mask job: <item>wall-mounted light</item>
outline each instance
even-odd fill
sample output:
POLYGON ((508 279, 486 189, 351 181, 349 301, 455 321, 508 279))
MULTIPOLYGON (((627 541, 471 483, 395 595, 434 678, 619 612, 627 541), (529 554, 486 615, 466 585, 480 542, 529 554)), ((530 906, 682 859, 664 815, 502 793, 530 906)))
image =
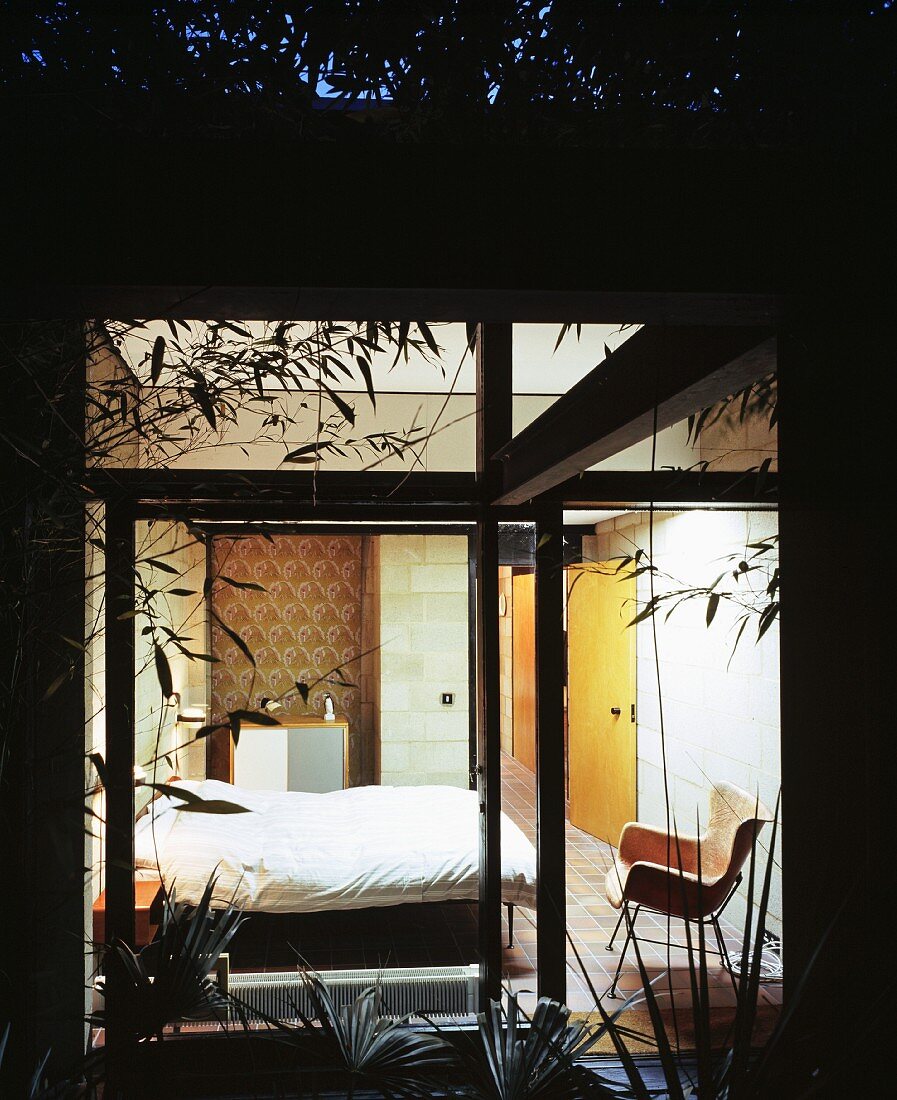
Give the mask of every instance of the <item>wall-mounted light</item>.
POLYGON ((176 719, 178 723, 183 725, 199 727, 203 725, 205 721, 205 708, 197 706, 185 707, 177 713, 176 719))

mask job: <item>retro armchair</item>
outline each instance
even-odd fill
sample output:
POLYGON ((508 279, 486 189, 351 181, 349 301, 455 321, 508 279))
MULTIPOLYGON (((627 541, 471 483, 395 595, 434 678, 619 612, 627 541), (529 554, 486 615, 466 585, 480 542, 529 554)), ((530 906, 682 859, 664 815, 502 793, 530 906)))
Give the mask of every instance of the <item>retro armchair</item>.
POLYGON ((772 819, 772 813, 754 796, 728 782, 718 782, 710 794, 710 820, 702 837, 669 834, 664 830, 636 822, 627 823, 622 830, 618 851, 606 877, 605 893, 612 906, 621 911, 607 950, 611 950, 622 923, 626 922, 626 939, 608 996, 614 996, 628 946, 633 939, 663 943, 636 934, 636 918, 642 909, 712 926, 722 964, 731 972, 731 965, 718 919, 742 881, 742 869, 764 824, 772 819), (700 852, 700 881, 697 873, 700 852))

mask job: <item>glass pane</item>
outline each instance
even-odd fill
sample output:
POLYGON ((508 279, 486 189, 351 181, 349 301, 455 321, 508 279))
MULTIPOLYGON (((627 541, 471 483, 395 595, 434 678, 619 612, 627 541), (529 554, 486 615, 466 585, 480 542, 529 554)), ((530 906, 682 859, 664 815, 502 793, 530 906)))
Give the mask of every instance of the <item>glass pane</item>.
MULTIPOLYGON (((721 799, 734 814, 741 800, 753 810, 756 798, 773 810, 780 784, 777 601, 777 518, 774 513, 694 510, 653 515, 653 562, 648 559, 651 517, 645 512, 622 512, 597 522, 594 535, 583 537, 582 564, 567 566, 569 820, 567 826, 568 929, 584 966, 571 955, 567 997, 574 1010, 593 1007, 593 989, 608 997, 625 940, 625 926, 618 931, 611 952, 606 949, 618 920, 625 867, 616 862, 623 825, 636 820, 662 832, 678 828, 681 835, 701 835, 710 827, 711 798, 721 799), (714 796, 714 784, 732 784, 714 796)), ((642 910, 635 922, 643 957, 663 1006, 673 997, 691 1019, 683 920, 642 910)), ((719 921, 725 946, 738 951, 748 903, 746 883, 741 883, 719 921)), ((713 1006, 729 1005, 733 997, 731 978, 715 954, 708 955, 713 1006)), ((772 936, 781 935, 781 863, 777 851, 766 926, 772 936)), ((630 945, 620 968, 618 988, 622 998, 642 988, 634 951, 630 945)), ((758 877, 766 861, 771 829, 766 824, 758 843, 758 877)), ((772 978, 779 969, 778 957, 771 948, 764 961, 772 978)), ((658 861, 655 848, 638 855, 634 846, 623 856, 658 861)), ((717 948, 714 929, 707 925, 708 948, 717 948)), ((705 846, 710 866, 712 841, 705 846)), ((775 982, 766 987, 775 1000, 775 982)))
MULTIPOLYGON (((777 469, 777 432, 774 413, 778 393, 774 374, 754 384, 745 399, 743 394, 732 395, 710 407, 691 425, 686 419, 659 432, 655 447, 649 438, 594 465, 590 469, 641 471, 651 470, 653 449, 655 468, 708 469, 718 471, 742 471, 761 466, 767 459, 771 470, 777 469)), ((513 427, 516 435, 606 358, 607 350, 613 351, 639 330, 640 325, 583 325, 578 335, 576 326, 516 324, 513 329, 514 376, 513 427)))
POLYGON ((95 333, 90 375, 89 430, 103 442, 104 460, 112 465, 163 464, 169 467, 268 470, 280 468, 335 470, 466 471, 474 469, 475 424, 474 365, 463 324, 413 324, 349 322, 175 322, 173 333, 167 322, 109 322, 95 333))
POLYGON ((364 987, 382 984, 386 1014, 466 1015, 474 1009, 478 974, 479 813, 470 773, 472 726, 469 538, 465 531, 365 534, 365 528, 294 527, 282 533, 193 531, 181 524, 158 521, 138 531, 138 565, 144 600, 138 622, 136 758, 149 779, 172 781, 173 797, 155 798, 148 787, 138 792, 137 848, 138 878, 175 884, 180 898, 196 906, 210 874, 218 876, 212 903, 219 911, 232 902, 249 917, 228 945, 229 986, 252 1006, 260 1007, 276 982, 265 1011, 291 1018, 304 995, 297 966, 315 969, 339 1003, 349 1003, 364 987), (177 791, 230 805, 230 813, 176 812, 177 791), (162 638, 175 697, 161 705, 155 640, 162 638))

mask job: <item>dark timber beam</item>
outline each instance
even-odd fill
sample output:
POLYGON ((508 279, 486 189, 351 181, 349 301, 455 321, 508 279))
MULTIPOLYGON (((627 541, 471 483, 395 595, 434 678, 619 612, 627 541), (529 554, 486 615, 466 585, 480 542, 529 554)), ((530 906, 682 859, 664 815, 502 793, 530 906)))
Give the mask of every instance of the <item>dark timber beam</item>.
POLYGON ((535 526, 535 661, 536 717, 537 901, 537 942, 538 994, 564 1003, 566 999, 566 919, 564 698, 565 641, 563 619, 564 593, 563 528, 562 505, 552 504, 540 509, 535 526))
POLYGON ((511 432, 511 325, 480 324, 477 329, 476 362, 477 409, 477 479, 481 497, 477 526, 476 576, 478 753, 477 772, 480 807, 480 884, 479 899, 480 1007, 486 1009, 489 999, 498 1000, 501 994, 502 930, 500 824, 501 805, 500 696, 498 515, 489 502, 500 479, 500 470, 491 455, 509 439, 511 432))
POLYGON ((777 472, 726 472, 659 469, 654 471, 588 471, 549 490, 540 497, 540 501, 559 501, 568 507, 589 507, 597 505, 612 507, 646 507, 652 502, 657 508, 663 505, 706 504, 721 508, 759 510, 777 508, 779 479, 777 472))
POLYGON ((480 498, 474 473, 439 473, 416 471, 321 471, 316 475, 308 471, 285 469, 237 472, 219 469, 174 470, 170 469, 98 469, 86 472, 85 483, 92 492, 101 497, 116 497, 123 493, 137 501, 188 502, 217 502, 243 506, 248 510, 263 511, 270 506, 303 504, 318 507, 353 504, 377 507, 413 504, 476 504, 480 498))
POLYGON ((782 317, 780 298, 772 293, 729 294, 682 292, 620 292, 604 290, 481 289, 429 287, 203 286, 71 286, 52 285, 36 287, 15 287, 0 299, 0 317, 74 318, 151 316, 155 318, 190 318, 229 317, 250 320, 315 320, 325 317, 353 317, 372 316, 411 321, 424 317, 433 322, 462 322, 476 315, 498 323, 513 318, 519 323, 561 324, 574 317, 581 323, 618 324, 629 321, 652 324, 692 324, 709 320, 721 324, 774 324, 782 317))
POLYGON ((495 455, 503 460, 503 487, 496 504, 520 505, 600 462, 730 394, 735 393, 775 369, 775 342, 770 329, 747 326, 727 327, 689 326, 685 327, 643 327, 495 455))

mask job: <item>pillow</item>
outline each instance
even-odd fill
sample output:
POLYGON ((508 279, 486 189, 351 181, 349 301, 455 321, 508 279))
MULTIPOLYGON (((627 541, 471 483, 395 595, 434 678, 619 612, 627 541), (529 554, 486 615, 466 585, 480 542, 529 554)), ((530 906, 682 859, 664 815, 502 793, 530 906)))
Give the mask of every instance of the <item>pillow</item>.
POLYGON ((181 804, 181 800, 162 796, 151 803, 147 811, 135 824, 134 838, 135 866, 154 869, 158 868, 156 852, 161 856, 168 836, 176 820, 177 813, 173 806, 181 804))

